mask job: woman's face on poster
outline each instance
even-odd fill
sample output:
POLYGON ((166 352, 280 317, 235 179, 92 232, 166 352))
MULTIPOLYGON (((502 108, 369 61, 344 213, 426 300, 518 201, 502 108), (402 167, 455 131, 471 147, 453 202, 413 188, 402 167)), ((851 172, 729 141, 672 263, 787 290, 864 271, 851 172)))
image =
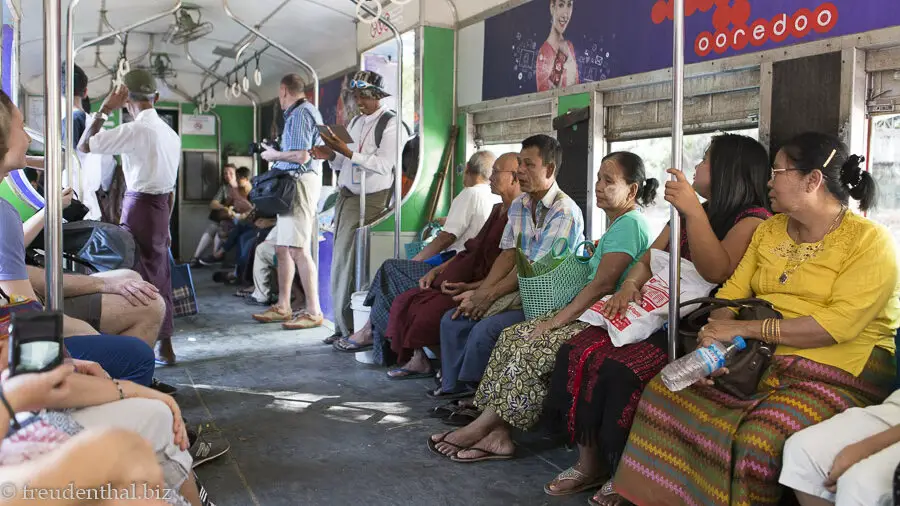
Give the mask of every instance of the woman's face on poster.
POLYGON ((550 5, 551 16, 553 24, 553 28, 561 34, 565 32, 571 18, 573 10, 573 6, 574 0, 551 0, 550 5))

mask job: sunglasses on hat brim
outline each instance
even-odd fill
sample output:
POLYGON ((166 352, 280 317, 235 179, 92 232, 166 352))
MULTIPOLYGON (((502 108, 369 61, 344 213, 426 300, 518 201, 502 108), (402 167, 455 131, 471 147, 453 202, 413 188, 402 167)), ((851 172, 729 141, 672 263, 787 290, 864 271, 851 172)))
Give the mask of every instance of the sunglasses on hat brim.
POLYGON ((380 87, 362 80, 354 80, 350 82, 350 89, 355 90, 372 90, 380 92, 385 92, 380 87))

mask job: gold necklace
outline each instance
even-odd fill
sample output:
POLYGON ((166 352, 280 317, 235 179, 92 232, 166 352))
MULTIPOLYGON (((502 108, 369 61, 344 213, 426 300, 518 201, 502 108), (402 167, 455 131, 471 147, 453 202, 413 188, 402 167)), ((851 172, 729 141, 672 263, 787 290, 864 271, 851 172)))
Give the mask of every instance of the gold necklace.
MULTIPOLYGON (((839 212, 834 219, 830 227, 821 240, 815 243, 814 251, 807 255, 795 265, 791 267, 786 267, 779 278, 779 281, 782 285, 786 283, 790 275, 803 265, 804 262, 813 257, 824 248, 823 242, 825 237, 836 229, 846 212, 847 208, 842 204, 839 212)), ((790 220, 788 226, 788 235, 790 238, 790 220)), ((799 228, 796 232, 799 240, 799 228)))

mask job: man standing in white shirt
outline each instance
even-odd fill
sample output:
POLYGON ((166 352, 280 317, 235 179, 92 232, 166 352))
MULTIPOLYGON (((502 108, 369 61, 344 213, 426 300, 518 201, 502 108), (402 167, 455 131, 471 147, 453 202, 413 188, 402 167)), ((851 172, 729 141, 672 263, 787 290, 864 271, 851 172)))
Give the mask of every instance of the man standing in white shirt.
POLYGON ((121 226, 133 235, 140 253, 137 268, 142 277, 158 289, 166 304, 166 313, 157 343, 157 365, 173 365, 176 360, 171 341, 174 324, 169 248, 171 243, 169 223, 174 204, 174 195, 181 155, 181 138, 156 112, 154 105, 158 99, 156 81, 148 71, 139 69, 130 72, 124 76, 122 85, 109 95, 91 123, 79 146, 81 152, 110 155, 121 155, 127 190, 122 205, 121 226), (102 126, 112 112, 124 106, 135 120, 101 132, 102 126))
POLYGON ((350 335, 353 321, 350 298, 355 288, 355 232, 359 227, 361 180, 365 177, 366 200, 365 219, 367 224, 388 207, 391 198, 394 181, 394 167, 398 158, 397 147, 397 135, 401 136, 401 145, 405 145, 408 136, 397 115, 381 105, 381 99, 388 96, 383 87, 383 77, 375 72, 361 71, 353 76, 350 85, 361 114, 350 122, 348 130, 355 142, 348 145, 335 136, 325 134, 321 136, 327 146, 312 148, 313 157, 331 160, 334 170, 339 171, 338 185, 339 193, 335 208, 335 231, 333 251, 337 252, 332 261, 331 286, 335 317, 335 334, 325 342, 331 342, 350 335))

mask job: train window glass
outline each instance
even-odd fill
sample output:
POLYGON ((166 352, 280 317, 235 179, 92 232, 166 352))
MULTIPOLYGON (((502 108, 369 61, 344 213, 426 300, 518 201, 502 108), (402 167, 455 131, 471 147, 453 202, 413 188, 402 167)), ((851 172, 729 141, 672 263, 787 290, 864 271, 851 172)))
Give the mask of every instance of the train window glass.
MULTIPOLYGON (((885 225, 891 233, 896 244, 900 244, 900 114, 874 116, 871 120, 870 157, 868 168, 878 184, 878 196, 877 207, 869 212, 868 216, 875 221, 885 225)), ((897 254, 900 256, 900 247, 897 254)))
POLYGON ((515 143, 513 144, 489 144, 482 147, 481 149, 489 151, 498 157, 506 153, 511 152, 519 153, 521 150, 521 143, 515 143))
MULTIPOLYGON (((671 137, 661 137, 614 142, 610 143, 610 152, 621 151, 627 151, 637 154, 643 159, 648 177, 656 178, 662 185, 668 177, 665 171, 671 166, 671 137)), ((692 180, 695 172, 695 167, 702 159, 711 140, 718 132, 684 135, 684 154, 683 169, 688 180, 692 180)), ((669 208, 663 197, 662 187, 658 192, 656 202, 645 210, 645 215, 650 224, 652 235, 658 235, 669 220, 670 214, 669 208)), ((758 128, 733 131, 729 133, 746 135, 758 140, 758 128)))

